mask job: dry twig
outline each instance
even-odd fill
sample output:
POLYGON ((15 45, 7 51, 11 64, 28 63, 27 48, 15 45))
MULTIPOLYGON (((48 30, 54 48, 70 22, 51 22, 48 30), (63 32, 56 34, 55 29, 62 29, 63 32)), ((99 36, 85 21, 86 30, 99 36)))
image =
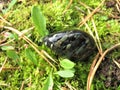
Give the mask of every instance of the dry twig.
POLYGON ((73 1, 74 0, 70 0, 69 4, 68 5, 64 11, 63 12, 64 15, 66 12, 70 7, 73 1))
POLYGON ((114 5, 116 6, 118 12, 120 13, 120 9, 118 5, 119 4, 114 5))
POLYGON ((96 39, 97 42, 96 42, 98 45, 98 50, 101 56, 103 51, 102 48, 102 46, 98 35, 96 26, 93 18, 91 18, 94 29, 95 33, 96 39))
POLYGON ((7 60, 7 58, 5 58, 5 60, 2 65, 2 67, 0 67, 0 74, 1 72, 2 71, 7 60))
MULTIPOLYGON (((87 90, 91 90, 90 89, 92 82, 92 81, 97 70, 102 61, 106 55, 108 53, 114 49, 120 47, 120 43, 119 43, 117 44, 116 44, 110 48, 105 51, 104 52, 99 59, 95 65, 96 66, 92 66, 93 69, 90 70, 89 74, 88 78, 89 76, 87 83, 87 90)), ((94 61, 93 62, 94 64, 94 61)), ((93 65, 93 64, 92 63, 92 65, 93 65)))
POLYGON ((1 20, 0 21, 4 22, 10 26, 12 26, 12 24, 6 20, 1 16, 0 17, 1 20))
MULTIPOLYGON (((15 29, 11 27, 4 26, 5 29, 8 29, 14 32, 20 36, 22 38, 28 43, 29 43, 32 48, 45 60, 55 69, 54 65, 46 58, 47 56, 46 57, 42 54, 44 53, 40 53, 42 52, 37 49, 39 47, 34 43, 27 37, 22 33, 16 29, 15 29)), ((48 58, 49 58, 49 57, 48 56, 48 58)), ((52 58, 52 57, 51 56, 51 58, 52 58)))
POLYGON ((115 1, 118 3, 119 7, 120 5, 120 1, 118 0, 115 1))
POLYGON ((89 15, 85 17, 84 21, 82 20, 78 25, 80 28, 84 23, 85 25, 85 22, 89 20, 100 8, 100 6, 104 4, 105 0, 103 0, 98 6, 98 7, 94 9, 91 13, 90 15, 89 13, 89 15))
POLYGON ((4 67, 3 66, 2 71, 5 70, 3 71, 10 70, 19 70, 21 68, 19 67, 4 67))
POLYGON ((115 60, 112 61, 118 66, 116 67, 120 68, 120 63, 119 63, 115 60))
POLYGON ((21 86, 20 90, 23 90, 25 82, 26 81, 23 81, 21 86))

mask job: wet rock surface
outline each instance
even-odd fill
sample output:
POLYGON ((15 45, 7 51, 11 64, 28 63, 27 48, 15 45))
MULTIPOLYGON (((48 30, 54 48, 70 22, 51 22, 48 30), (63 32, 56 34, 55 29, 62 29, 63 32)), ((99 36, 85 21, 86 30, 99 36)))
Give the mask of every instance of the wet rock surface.
POLYGON ((91 56, 95 50, 96 48, 95 42, 93 38, 87 33, 81 30, 67 30, 65 31, 59 32, 51 34, 45 37, 44 37, 43 41, 47 47, 48 46, 51 50, 55 51, 55 52, 57 55, 66 57, 70 59, 71 60, 76 61, 87 60, 87 58, 91 56))

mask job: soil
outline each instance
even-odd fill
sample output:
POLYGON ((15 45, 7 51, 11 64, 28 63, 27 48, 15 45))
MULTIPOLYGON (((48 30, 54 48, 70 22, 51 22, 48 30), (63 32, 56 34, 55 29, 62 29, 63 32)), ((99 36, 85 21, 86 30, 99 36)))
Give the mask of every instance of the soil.
MULTIPOLYGON (((104 60, 101 64, 97 72, 97 75, 99 75, 99 78, 103 79, 104 83, 106 87, 118 87, 120 84, 120 68, 112 61, 114 60, 111 60, 107 58, 107 59, 104 60)), ((120 58, 117 60, 116 60, 119 64, 120 62, 120 58)))
MULTIPOLYGON (((118 87, 120 84, 120 68, 114 63, 112 59, 106 58, 104 59, 106 60, 103 60, 98 70, 97 71, 96 75, 97 77, 98 78, 103 81, 105 86, 108 87, 118 87)), ((112 10, 112 14, 111 12, 112 17, 109 18, 113 19, 117 19, 117 21, 119 17, 120 19, 120 12, 117 8, 116 6, 117 4, 119 7, 120 9, 120 4, 119 6, 117 2, 115 1, 117 0, 109 0, 107 1, 106 2, 106 6, 107 8, 111 8, 112 10)), ((120 67, 120 57, 116 58, 118 59, 115 59, 119 64, 120 67)))
POLYGON ((105 2, 106 7, 109 9, 111 8, 112 10, 112 12, 110 16, 109 17, 109 18, 114 19, 120 19, 120 4, 117 4, 119 3, 115 1, 117 0, 109 0, 105 2))

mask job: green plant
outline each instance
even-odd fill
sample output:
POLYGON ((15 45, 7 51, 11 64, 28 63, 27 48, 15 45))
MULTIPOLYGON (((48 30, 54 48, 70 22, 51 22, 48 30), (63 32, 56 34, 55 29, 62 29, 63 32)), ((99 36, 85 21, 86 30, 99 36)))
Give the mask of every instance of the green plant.
POLYGON ((44 16, 40 10, 37 6, 33 6, 31 14, 32 14, 32 18, 35 25, 37 29, 37 31, 39 34, 39 35, 43 36, 48 35, 48 31, 46 29, 46 21, 44 16))
MULTIPOLYGON (((33 0, 26 1, 24 0, 19 0, 15 4, 16 0, 11 0, 11 6, 7 5, 8 7, 6 13, 1 13, 2 17, 13 26, 9 26, 0 16, 0 25, 3 26, 2 29, 0 26, 0 89, 5 90, 14 90, 23 89, 27 90, 34 89, 32 90, 51 89, 56 90, 63 89, 67 89, 74 88, 77 90, 86 90, 87 77, 90 67, 92 61, 95 56, 91 56, 89 60, 74 63, 61 57, 59 61, 56 54, 44 45, 39 44, 39 42, 42 38, 50 33, 60 31, 65 29, 70 30, 74 28, 77 28, 87 32, 90 34, 87 30, 87 28, 84 24, 82 27, 78 27, 78 23, 82 21, 81 16, 84 18, 90 14, 87 8, 80 4, 79 0, 39 0, 41 1, 33 0), (49 55, 55 59, 55 62, 48 58, 49 63, 42 58, 43 52, 39 54, 36 50, 31 47, 31 44, 35 46, 39 52, 45 50, 49 55), (15 34, 8 28, 4 28, 6 25, 12 28, 16 28, 18 32, 23 31, 19 34, 15 34), (29 44, 28 42, 24 41, 24 35, 33 42, 29 44), (73 1, 68 9, 67 7, 70 1, 73 1), (7 33, 8 37, 4 36, 4 32, 7 33), (40 45, 37 48, 34 44, 40 45), (18 35, 22 33, 22 36, 18 35), (64 13, 65 9, 67 11, 64 13)), ((97 12, 86 22, 92 31, 94 31, 91 19, 94 19, 98 34, 103 50, 104 50, 116 43, 120 42, 120 32, 119 19, 108 17, 113 14, 112 10, 113 8, 107 9, 104 3, 104 5, 100 7, 100 11, 97 12)), ((120 86, 116 87, 110 87, 106 88, 104 82, 105 79, 98 78, 98 74, 97 73, 92 85, 92 90, 98 89, 105 90, 117 89, 119 90, 120 86)), ((90 7, 91 13, 101 2, 100 0, 81 0, 84 4, 90 7)), ((112 53, 108 55, 108 57, 118 59, 119 55, 119 48, 112 53)))

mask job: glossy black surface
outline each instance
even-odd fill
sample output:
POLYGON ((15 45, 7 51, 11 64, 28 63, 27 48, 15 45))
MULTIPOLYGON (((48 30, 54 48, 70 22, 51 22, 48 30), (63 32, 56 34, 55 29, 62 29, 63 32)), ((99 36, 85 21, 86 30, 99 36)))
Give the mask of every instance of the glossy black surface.
POLYGON ((92 54, 95 49, 96 48, 95 43, 93 39, 88 33, 78 30, 70 30, 72 31, 68 30, 70 31, 64 31, 56 33, 51 34, 43 38, 43 43, 44 41, 45 45, 52 49, 57 55, 62 56, 63 56, 72 60, 78 61, 79 60, 87 60, 88 57, 92 54))

